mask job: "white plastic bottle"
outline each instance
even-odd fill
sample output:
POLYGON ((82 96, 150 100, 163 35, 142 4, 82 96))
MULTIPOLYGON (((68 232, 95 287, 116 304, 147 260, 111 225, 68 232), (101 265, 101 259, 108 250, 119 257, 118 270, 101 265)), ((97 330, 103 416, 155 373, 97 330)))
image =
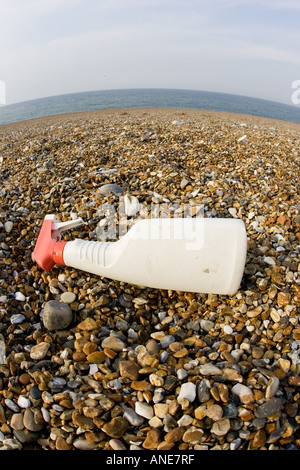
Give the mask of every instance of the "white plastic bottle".
MULTIPOLYGON (((58 224, 54 216, 46 216, 44 223, 48 221, 48 234, 39 236, 33 256, 37 263, 46 270, 50 270, 55 263, 69 266, 101 276, 133 284, 162 289, 218 294, 232 295, 239 289, 246 261, 247 243, 246 231, 243 221, 239 219, 183 218, 165 218, 140 220, 122 237, 117 242, 101 242, 78 239, 67 242, 58 240, 60 230, 69 228, 68 223, 58 224), (49 229, 51 234, 51 241, 45 242, 49 237, 49 229), (55 232, 56 240, 52 239, 55 232)), ((75 225, 76 221, 70 223, 75 225)))

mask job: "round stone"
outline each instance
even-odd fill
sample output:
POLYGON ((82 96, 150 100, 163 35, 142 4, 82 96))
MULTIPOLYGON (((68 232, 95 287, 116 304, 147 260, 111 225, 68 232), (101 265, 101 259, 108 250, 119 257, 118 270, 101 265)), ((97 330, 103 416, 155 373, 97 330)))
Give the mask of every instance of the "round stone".
POLYGON ((61 294, 61 300, 63 303, 70 304, 75 301, 76 297, 76 294, 72 292, 65 292, 61 294))
POLYGON ((54 300, 49 300, 45 305, 43 313, 43 323, 46 329, 51 331, 56 330, 60 330, 65 329, 69 327, 73 320, 73 314, 71 308, 65 303, 54 300))
POLYGON ((23 420, 25 428, 30 431, 39 431, 43 428, 43 424, 38 423, 34 412, 31 408, 26 408, 24 413, 23 420))
POLYGON ((101 195, 107 195, 113 193, 111 194, 117 195, 121 195, 124 193, 124 189, 122 188, 118 185, 109 183, 102 186, 98 189, 97 193, 101 195))

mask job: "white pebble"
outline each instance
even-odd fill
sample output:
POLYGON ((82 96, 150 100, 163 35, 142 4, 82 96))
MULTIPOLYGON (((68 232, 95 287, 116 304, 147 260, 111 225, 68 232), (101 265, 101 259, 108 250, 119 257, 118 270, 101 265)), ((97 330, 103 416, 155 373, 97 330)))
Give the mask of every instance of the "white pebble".
POLYGON ((16 292, 15 295, 15 300, 21 301, 25 301, 26 299, 26 298, 24 294, 20 292, 16 292))
POLYGON ((177 370, 177 376, 179 380, 182 380, 188 376, 188 372, 185 369, 181 368, 177 370))
POLYGON ((112 439, 109 442, 110 445, 113 450, 126 450, 126 446, 124 444, 120 439, 114 439, 116 438, 112 439))
POLYGON ((269 265, 275 265, 275 260, 273 258, 269 257, 264 256, 266 257, 264 257, 264 262, 269 265))
POLYGON ((6 233, 10 233, 13 227, 13 222, 9 221, 5 222, 4 226, 6 233))
POLYGON ((98 365, 96 364, 90 364, 90 368, 89 373, 91 375, 95 374, 98 370, 98 365))
POLYGON ((254 402, 255 400, 254 395, 251 389, 243 384, 237 383, 231 388, 232 393, 238 396, 243 404, 250 404, 254 402))
POLYGON ((211 363, 204 363, 200 368, 200 372, 201 374, 206 376, 215 375, 221 375, 222 373, 221 369, 211 363))
POLYGON ((229 335, 233 333, 233 331, 232 327, 229 326, 231 325, 224 325, 223 331, 225 332, 223 333, 229 334, 229 335))
POLYGON ((231 207, 231 208, 228 209, 229 213, 234 217, 237 217, 237 212, 236 208, 231 207))
POLYGON ((178 398, 178 399, 182 399, 184 398, 188 400, 189 402, 193 402, 195 400, 196 394, 196 386, 195 384, 191 382, 187 382, 187 383, 182 384, 178 398))
POLYGON ((151 419, 152 418, 154 414, 153 407, 142 402, 136 402, 135 405, 135 411, 138 415, 143 417, 147 419, 151 419))
POLYGON ((61 294, 61 300, 63 303, 70 304, 75 301, 76 297, 76 294, 72 292, 65 292, 61 294))
POLYGON ((125 195, 124 198, 124 205, 125 213, 128 217, 135 216, 139 210, 140 206, 138 198, 134 196, 129 195, 125 195))
POLYGON ((18 399, 18 403, 17 401, 19 407, 22 408, 27 408, 31 406, 31 402, 28 398, 21 395, 20 395, 18 399))

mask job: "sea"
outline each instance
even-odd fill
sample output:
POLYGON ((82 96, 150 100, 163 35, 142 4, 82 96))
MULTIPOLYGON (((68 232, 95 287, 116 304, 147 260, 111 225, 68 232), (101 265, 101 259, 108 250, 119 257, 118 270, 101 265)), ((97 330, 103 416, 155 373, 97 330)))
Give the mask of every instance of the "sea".
POLYGON ((91 91, 47 97, 8 105, 0 106, 0 124, 6 124, 46 116, 84 111, 131 108, 165 108, 203 110, 222 111, 276 119, 300 124, 300 106, 284 104, 271 101, 238 95, 194 90, 164 89, 123 89, 119 90, 91 91))

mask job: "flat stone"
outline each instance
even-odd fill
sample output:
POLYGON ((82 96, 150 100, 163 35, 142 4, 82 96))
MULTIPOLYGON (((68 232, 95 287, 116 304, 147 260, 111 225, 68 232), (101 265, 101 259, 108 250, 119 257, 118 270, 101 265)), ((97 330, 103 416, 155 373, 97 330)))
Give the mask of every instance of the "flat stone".
POLYGON ((82 414, 77 410, 75 410, 72 415, 72 420, 73 424, 81 428, 86 431, 93 429, 94 427, 95 426, 93 421, 92 418, 86 416, 82 414))
POLYGON ((197 388, 197 397, 200 403, 203 403, 207 401, 211 398, 210 389, 210 384, 208 379, 202 379, 197 388))
POLYGON ((196 445, 200 441, 204 434, 204 431, 201 429, 195 427, 191 427, 191 428, 185 431, 182 438, 183 442, 189 443, 191 445, 196 445))
POLYGON ((12 325, 13 324, 19 324, 23 322, 24 322, 24 321, 26 317, 22 314, 13 314, 10 319, 12 325))
POLYGON ((152 406, 142 402, 136 402, 135 405, 135 411, 138 415, 143 417, 147 419, 151 419, 153 417, 154 413, 153 408, 152 406))
POLYGON ((113 450, 126 450, 126 447, 124 443, 119 439, 113 438, 114 439, 110 439, 109 444, 113 450))
POLYGON ((154 404, 154 410, 155 416, 159 417, 160 418, 165 418, 169 411, 169 407, 167 403, 158 403, 154 404))
POLYGON ((24 428, 23 417, 23 413, 16 413, 12 415, 10 422, 10 426, 15 430, 21 430, 24 428))
POLYGON ((93 450, 98 448, 98 443, 92 443, 83 438, 78 438, 74 440, 73 445, 76 449, 81 450, 93 450))
POLYGON ((15 293, 15 300, 17 300, 23 302, 27 299, 26 298, 25 296, 21 291, 20 293, 19 291, 15 293))
POLYGON ((218 421, 219 420, 223 417, 223 410, 221 406, 216 404, 213 405, 207 408, 206 415, 206 416, 210 418, 214 421, 218 421))
POLYGON ((214 422, 212 427, 211 430, 212 433, 217 435, 218 436, 223 436, 227 434, 230 429, 230 420, 227 418, 222 418, 221 420, 214 422))
POLYGON ((30 355, 31 359, 37 360, 41 360, 42 359, 46 356, 50 346, 50 344, 46 342, 42 342, 32 347, 30 351, 30 355))
POLYGON ((65 303, 54 300, 50 300, 45 304, 43 312, 43 323, 46 329, 52 331, 65 329, 69 327, 73 320, 73 314, 70 306, 65 303))
POLYGON ((143 443, 143 448, 150 450, 156 450, 159 444, 162 440, 162 433, 160 430, 156 429, 151 429, 151 430, 147 432, 146 438, 143 443))
POLYGON ((140 367, 135 361, 127 360, 125 361, 120 361, 119 365, 120 369, 120 374, 122 377, 126 377, 130 379, 131 380, 137 380, 139 376, 139 371, 140 367))
POLYGON ((98 193, 101 195, 108 195, 112 193, 112 194, 117 195, 121 195, 125 192, 123 188, 118 185, 109 183, 102 186, 97 190, 97 195, 98 193))
POLYGON ((75 293, 66 291, 62 293, 60 298, 63 303, 70 304, 76 300, 76 295, 75 293))
POLYGON ((6 233, 10 233, 12 231, 13 227, 13 222, 9 221, 6 221, 4 224, 4 228, 6 232, 6 233))
POLYGON ((103 340, 101 344, 102 348, 108 348, 114 350, 112 351, 120 352, 126 347, 125 343, 120 339, 117 337, 113 335, 111 335, 109 336, 103 340))
POLYGON ((124 413, 123 412, 123 417, 133 426, 139 426, 143 424, 144 420, 144 418, 136 413, 134 409, 126 407, 124 413))
POLYGON ((20 395, 18 399, 18 406, 21 408, 27 408, 31 406, 31 401, 26 397, 22 395, 20 395))
POLYGON ((283 404, 283 402, 281 398, 276 398, 274 397, 267 401, 263 404, 258 407, 255 412, 255 416, 258 418, 262 418, 267 417, 265 418, 272 416, 280 410, 283 404))
POLYGON ((200 367, 200 373, 205 376, 220 375, 222 375, 222 370, 213 364, 211 363, 206 363, 200 367))
POLYGON ((128 422, 125 418, 121 417, 117 417, 112 419, 109 423, 105 423, 102 428, 103 431, 108 435, 113 438, 119 438, 123 436, 129 426, 128 422))
POLYGON ((26 408, 24 414, 23 419, 24 427, 30 431, 36 432, 41 430, 43 428, 43 424, 38 423, 35 418, 35 412, 30 408, 26 408))
POLYGON ((107 357, 104 352, 105 351, 95 351, 89 354, 88 353, 87 359, 89 363, 96 364, 100 364, 103 362, 104 362, 107 357))
POLYGON ((77 327, 78 330, 89 331, 91 331, 97 329, 97 323, 93 318, 89 317, 87 317, 87 318, 78 324, 77 327))
POLYGON ((167 442, 171 442, 173 443, 177 442, 181 440, 186 430, 182 427, 176 427, 170 431, 164 436, 164 440, 167 442))

